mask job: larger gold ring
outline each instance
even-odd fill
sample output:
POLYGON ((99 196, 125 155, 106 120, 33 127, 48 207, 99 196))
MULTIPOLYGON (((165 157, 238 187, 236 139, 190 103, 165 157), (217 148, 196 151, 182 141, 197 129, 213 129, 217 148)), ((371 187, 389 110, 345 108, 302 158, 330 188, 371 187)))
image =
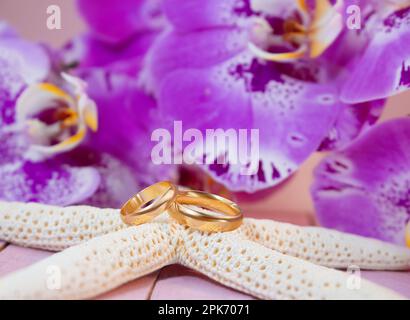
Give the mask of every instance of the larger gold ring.
POLYGON ((120 211, 123 222, 130 225, 139 225, 148 222, 168 209, 174 201, 177 194, 177 189, 175 185, 170 182, 165 181, 157 183, 146 188, 135 195, 124 204, 120 211))
POLYGON ((175 219, 179 223, 201 231, 214 232, 223 232, 235 230, 242 224, 243 218, 241 210, 237 204, 220 196, 200 191, 189 190, 191 191, 181 191, 177 196, 173 204, 168 211, 171 217, 175 219))

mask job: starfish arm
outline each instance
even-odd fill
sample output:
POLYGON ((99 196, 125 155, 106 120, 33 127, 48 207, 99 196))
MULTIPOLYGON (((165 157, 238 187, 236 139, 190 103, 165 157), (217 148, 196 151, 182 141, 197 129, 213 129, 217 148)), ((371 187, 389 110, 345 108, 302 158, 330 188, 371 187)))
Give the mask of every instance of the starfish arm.
POLYGON ((334 268, 346 268, 356 266, 362 269, 383 270, 408 270, 410 267, 410 250, 406 248, 380 241, 375 239, 367 238, 318 227, 303 227, 267 220, 246 219, 240 231, 247 239, 254 241, 268 248, 321 265, 334 268))
POLYGON ((86 241, 92 238, 125 228, 126 226, 121 220, 118 209, 102 209, 86 206, 59 207, 34 203, 4 202, 0 201, 0 239, 9 242, 19 245, 26 246, 54 251, 59 251, 86 241))
POLYGON ((256 297, 264 299, 397 299, 401 297, 394 292, 365 280, 360 280, 360 289, 349 289, 349 285, 352 281, 352 275, 335 270, 313 264, 309 262, 274 251, 254 242, 242 238, 239 233, 221 233, 204 236, 198 231, 188 231, 181 236, 183 245, 179 246, 178 259, 180 263, 198 271, 223 284, 256 297))
POLYGON ((81 299, 94 297, 134 279, 150 273, 174 261, 177 241, 171 234, 171 229, 168 223, 158 222, 125 229, 117 232, 95 238, 82 244, 67 249, 22 270, 0 279, 0 299, 81 299))

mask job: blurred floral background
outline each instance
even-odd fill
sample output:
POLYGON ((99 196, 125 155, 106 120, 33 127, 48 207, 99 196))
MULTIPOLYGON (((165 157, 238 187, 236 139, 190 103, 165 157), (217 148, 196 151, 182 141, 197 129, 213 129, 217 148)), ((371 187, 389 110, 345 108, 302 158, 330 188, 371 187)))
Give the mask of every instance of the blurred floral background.
POLYGON ((298 216, 307 216, 326 226, 405 245, 410 213, 410 102, 410 5, 406 0, 389 1, 353 0, 346 1, 220 0, 196 1, 192 0, 52 1, 61 8, 61 30, 50 30, 46 26, 48 1, 1 0, 0 8, 0 198, 9 201, 34 201, 62 205, 82 203, 118 207, 135 191, 154 182, 165 179, 233 197, 239 201, 247 214, 261 213, 263 217, 293 221, 298 216), (259 171, 253 176, 241 177, 234 166, 156 166, 151 161, 151 132, 157 127, 168 127, 173 120, 181 120, 193 128, 259 128, 261 136, 259 171), (345 26, 346 10, 351 4, 361 7, 362 29, 352 30, 345 26))

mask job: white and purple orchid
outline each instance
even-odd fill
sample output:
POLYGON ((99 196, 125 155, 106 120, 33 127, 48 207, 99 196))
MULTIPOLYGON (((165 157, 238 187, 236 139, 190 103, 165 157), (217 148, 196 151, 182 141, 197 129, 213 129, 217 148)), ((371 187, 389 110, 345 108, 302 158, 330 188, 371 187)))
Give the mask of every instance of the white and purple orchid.
MULTIPOLYGON (((97 60, 93 64, 79 63, 71 75, 62 71, 75 57, 84 63, 86 56, 92 59, 90 52, 72 52, 66 48, 59 54, 51 53, 41 46, 29 43, 16 36, 9 28, 3 27, 0 40, 1 87, 1 125, 0 132, 2 143, 0 150, 2 159, 0 173, 2 181, 0 188, 0 198, 7 200, 32 201, 61 205, 84 203, 102 206, 120 206, 135 190, 160 179, 170 178, 172 168, 160 168, 149 165, 150 149, 149 141, 152 111, 155 107, 155 101, 143 93, 138 86, 136 76, 139 68, 130 60, 123 59, 130 67, 118 69, 113 67, 115 56, 110 59, 97 60), (135 73, 133 78, 128 74, 132 68, 135 73)), ((142 42, 140 50, 133 50, 134 57, 143 55, 149 45, 142 42)), ((92 43, 88 48, 95 50, 92 43)), ((104 47, 103 41, 97 44, 104 47)))
MULTIPOLYGON (((348 79, 358 72, 358 60, 365 59, 375 39, 375 32, 371 27, 363 26, 363 30, 351 30, 346 27, 343 17, 346 8, 357 1, 331 1, 231 0, 223 1, 165 0, 163 10, 169 25, 149 52, 146 76, 147 87, 155 94, 161 114, 170 120, 181 120, 197 128, 258 128, 261 135, 259 169, 255 175, 243 176, 236 166, 207 165, 203 167, 212 177, 232 190, 252 192, 277 185, 295 171, 305 159, 317 149, 330 150, 344 146, 377 120, 381 113, 387 94, 381 94, 370 99, 346 99, 349 91, 345 83, 354 84, 348 79)), ((367 2, 363 12, 377 9, 367 2)), ((392 28, 390 33, 403 32, 392 28)))
MULTIPOLYGON (((32 146, 29 136, 31 132, 26 132, 26 126, 30 120, 18 121, 16 106, 23 91, 44 81, 50 72, 51 65, 50 60, 46 52, 41 46, 29 43, 17 36, 5 26, 0 35, 0 116, 0 134, 1 140, 0 155, 0 197, 6 200, 37 201, 64 205, 66 204, 80 202, 91 195, 98 187, 99 176, 96 170, 90 167, 84 167, 80 168, 67 165, 56 159, 46 159, 40 162, 33 162, 24 156, 32 146)), ((26 114, 28 105, 20 112, 26 114)), ((45 122, 43 133, 47 132, 45 122)))

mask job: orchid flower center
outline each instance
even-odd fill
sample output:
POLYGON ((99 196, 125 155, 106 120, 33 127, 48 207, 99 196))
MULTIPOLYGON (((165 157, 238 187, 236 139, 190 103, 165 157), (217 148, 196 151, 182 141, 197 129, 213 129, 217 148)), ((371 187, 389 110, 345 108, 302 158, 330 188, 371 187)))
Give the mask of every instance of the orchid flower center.
POLYGON ((305 57, 316 58, 322 55, 326 50, 335 40, 343 29, 343 18, 340 11, 343 6, 343 0, 337 0, 333 2, 329 0, 316 0, 313 8, 307 4, 307 0, 295 0, 297 3, 297 11, 295 16, 284 21, 284 22, 277 31, 268 20, 261 16, 255 17, 251 32, 251 40, 248 45, 251 52, 260 59, 277 62, 291 62, 305 57), (275 52, 275 48, 283 48, 279 52, 275 52))
POLYGON ((405 233, 405 239, 407 247, 409 247, 410 249, 410 221, 409 221, 406 226, 405 233))
POLYGON ((16 121, 26 127, 31 143, 28 156, 35 159, 42 159, 57 154, 72 150, 84 140, 88 128, 95 132, 98 127, 97 109, 94 101, 89 98, 86 93, 86 84, 81 80, 67 74, 62 74, 62 77, 69 90, 66 91, 56 85, 49 83, 40 83, 29 86, 21 95, 17 101, 16 108, 16 121))

